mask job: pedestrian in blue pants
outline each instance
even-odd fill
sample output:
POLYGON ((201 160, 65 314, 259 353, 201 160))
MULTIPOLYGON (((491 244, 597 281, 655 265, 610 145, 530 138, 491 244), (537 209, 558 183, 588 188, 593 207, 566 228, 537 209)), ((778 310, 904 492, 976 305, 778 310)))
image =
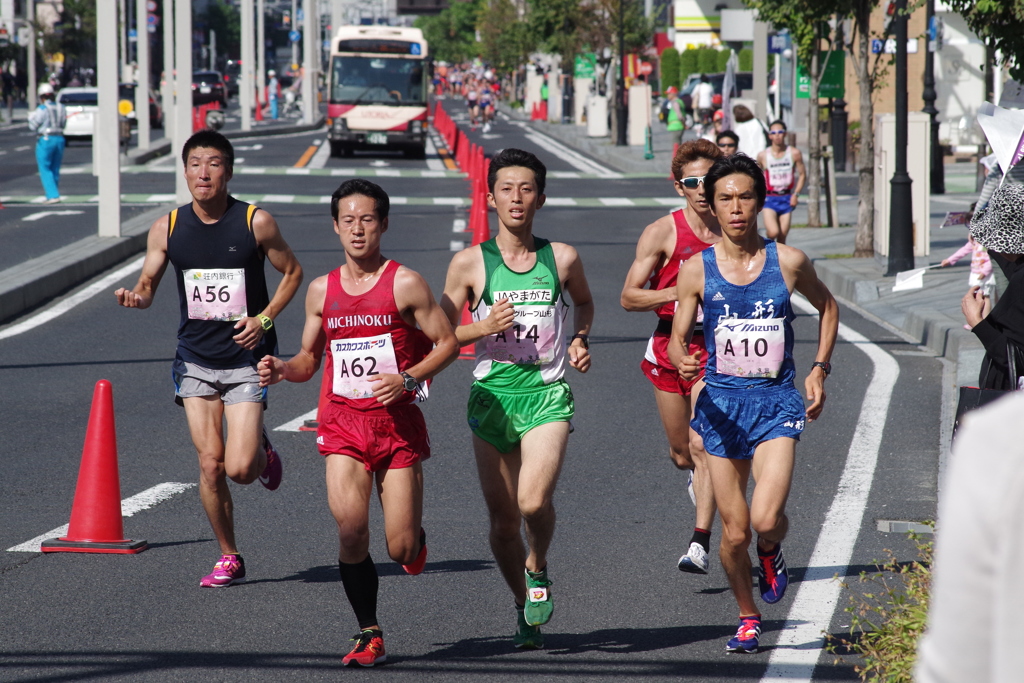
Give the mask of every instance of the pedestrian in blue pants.
POLYGON ((37 134, 36 157, 39 172, 46 198, 46 203, 56 203, 60 202, 59 183, 59 173, 65 147, 65 140, 63 130, 66 123, 66 113, 63 105, 55 102, 53 87, 47 83, 39 85, 38 94, 40 102, 38 107, 30 116, 28 122, 30 130, 37 134))
POLYGON ((268 70, 269 81, 266 92, 270 108, 270 118, 276 121, 279 117, 279 111, 278 107, 279 99, 279 83, 274 70, 268 70))

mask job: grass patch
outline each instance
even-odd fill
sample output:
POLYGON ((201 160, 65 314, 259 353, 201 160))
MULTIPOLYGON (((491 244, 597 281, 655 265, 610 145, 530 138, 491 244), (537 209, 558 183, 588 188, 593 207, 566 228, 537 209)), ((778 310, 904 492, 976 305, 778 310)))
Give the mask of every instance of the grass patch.
MULTIPOLYGON (((863 591, 850 597, 850 605, 843 610, 851 616, 850 638, 828 637, 827 650, 835 655, 854 654, 860 656, 862 663, 854 667, 862 681, 873 683, 912 683, 918 641, 926 627, 931 579, 932 541, 923 541, 919 535, 912 533, 908 536, 917 544, 918 560, 907 563, 897 562, 891 550, 886 550, 887 558, 883 563, 876 563, 879 572, 871 574, 863 571, 857 580, 858 584, 866 584, 863 591)), ((851 588, 844 581, 843 588, 851 588)))
POLYGON ((826 259, 842 259, 853 258, 853 254, 836 253, 834 254, 825 254, 824 257, 826 259))

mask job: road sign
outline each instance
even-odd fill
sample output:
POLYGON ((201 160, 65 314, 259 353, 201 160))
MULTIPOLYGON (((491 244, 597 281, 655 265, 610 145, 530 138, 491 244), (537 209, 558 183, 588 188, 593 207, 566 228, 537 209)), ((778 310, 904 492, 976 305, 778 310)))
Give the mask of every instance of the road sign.
POLYGON ((295 43, 299 42, 301 39, 301 34, 298 30, 293 30, 289 32, 289 38, 290 42, 295 43))
POLYGON ((641 62, 640 65, 639 70, 641 74, 646 76, 651 74, 653 70, 653 65, 649 62, 641 62))
POLYGON ((157 3, 153 0, 149 0, 147 3, 147 11, 150 12, 155 12, 157 9, 157 3))
POLYGON ((787 49, 791 49, 791 37, 789 33, 785 32, 769 36, 769 53, 774 54, 781 54, 787 49))
MULTIPOLYGON (((819 98, 841 98, 845 96, 845 52, 841 51, 819 51, 819 63, 825 66, 819 88, 819 98)), ((810 77, 804 65, 797 63, 797 99, 810 99, 810 77)))
POLYGON ((589 52, 585 53, 576 54, 575 59, 574 76, 578 78, 594 78, 596 69, 596 53, 589 52))
MULTIPOLYGON (((875 38, 871 42, 871 50, 873 54, 879 54, 883 52, 886 54, 896 54, 896 44, 895 39, 891 38, 884 41, 875 38)), ((907 42, 907 50, 908 54, 913 54, 918 52, 918 38, 909 38, 907 42)))
POLYGON ((123 99, 118 101, 118 113, 122 116, 126 116, 132 112, 134 107, 132 101, 125 99, 123 99))

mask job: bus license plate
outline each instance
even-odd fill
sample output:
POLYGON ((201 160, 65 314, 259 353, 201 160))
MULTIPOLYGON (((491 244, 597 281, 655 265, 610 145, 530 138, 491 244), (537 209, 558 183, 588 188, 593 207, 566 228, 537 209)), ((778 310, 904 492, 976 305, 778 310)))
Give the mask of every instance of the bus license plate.
POLYGON ((369 133, 366 138, 368 144, 387 145, 387 137, 386 133, 369 133))
POLYGON ((199 90, 201 94, 209 94, 213 91, 212 90, 211 86, 200 86, 199 90))

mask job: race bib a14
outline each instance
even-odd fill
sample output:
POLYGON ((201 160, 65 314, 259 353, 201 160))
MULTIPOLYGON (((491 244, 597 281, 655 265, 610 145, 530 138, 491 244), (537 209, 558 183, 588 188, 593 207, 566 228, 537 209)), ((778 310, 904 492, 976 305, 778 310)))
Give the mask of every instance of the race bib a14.
POLYGON ((188 317, 193 320, 235 321, 247 316, 247 310, 244 268, 237 269, 191 269, 183 271, 183 277, 188 317))
POLYGON ((716 367, 718 373, 740 377, 777 378, 784 358, 785 346, 785 319, 778 319, 723 319, 715 330, 716 367))
POLYGON ((373 394, 372 381, 377 374, 398 374, 398 367, 392 337, 390 333, 374 337, 341 339, 329 341, 333 362, 333 394, 352 399, 372 398, 373 394))
POLYGON ((508 299, 514 306, 514 319, 512 327, 488 338, 487 351, 490 358, 494 361, 524 365, 553 363, 558 325, 556 319, 556 305, 539 305, 549 303, 552 295, 550 289, 524 289, 511 291, 495 292, 493 301, 508 299))

